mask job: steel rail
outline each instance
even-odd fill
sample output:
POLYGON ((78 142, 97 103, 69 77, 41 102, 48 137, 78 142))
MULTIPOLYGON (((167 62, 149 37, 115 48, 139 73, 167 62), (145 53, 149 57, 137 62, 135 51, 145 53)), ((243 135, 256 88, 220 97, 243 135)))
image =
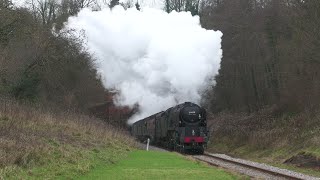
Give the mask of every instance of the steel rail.
MULTIPOLYGON (((255 165, 243 162, 238 161, 233 159, 234 158, 226 158, 211 154, 205 152, 203 155, 204 156, 208 157, 209 159, 213 159, 225 162, 232 164, 250 169, 274 176, 281 178, 288 179, 296 180, 300 180, 309 179, 309 178, 298 177, 301 175, 302 176, 307 176, 296 172, 294 173, 298 174, 300 175, 294 175, 283 172, 276 171, 262 167, 255 166, 255 165)), ((196 159, 207 163, 211 165, 215 166, 224 167, 216 163, 212 162, 209 160, 202 159, 196 156, 192 156, 196 159)), ((319 179, 314 177, 308 176, 309 177, 312 179, 319 179)))

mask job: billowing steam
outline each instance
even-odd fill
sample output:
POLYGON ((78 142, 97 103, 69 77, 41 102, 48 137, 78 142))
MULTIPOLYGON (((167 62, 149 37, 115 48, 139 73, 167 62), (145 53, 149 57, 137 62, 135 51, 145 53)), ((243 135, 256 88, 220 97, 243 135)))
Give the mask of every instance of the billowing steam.
POLYGON ((118 96, 115 100, 118 105, 127 105, 132 106, 137 103, 139 104, 140 112, 130 119, 128 123, 132 123, 139 119, 160 111, 181 102, 190 101, 199 103, 201 91, 205 89, 208 85, 213 83, 212 78, 218 71, 222 55, 221 44, 222 33, 217 31, 207 30, 203 29, 199 24, 199 16, 192 17, 190 13, 186 12, 173 12, 169 14, 160 10, 145 8, 140 12, 134 8, 125 10, 120 7, 116 7, 111 11, 108 9, 94 12, 88 9, 82 10, 77 17, 73 17, 68 20, 67 29, 74 29, 80 34, 84 29, 87 40, 87 46, 89 50, 99 61, 97 66, 104 80, 105 87, 115 89, 120 92, 118 96))

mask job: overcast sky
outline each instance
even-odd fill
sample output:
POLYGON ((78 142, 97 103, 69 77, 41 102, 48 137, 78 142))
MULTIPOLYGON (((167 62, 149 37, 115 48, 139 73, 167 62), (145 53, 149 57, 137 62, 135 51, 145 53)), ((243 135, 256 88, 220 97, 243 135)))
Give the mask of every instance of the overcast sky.
MULTIPOLYGON (((137 1, 138 1, 141 6, 144 7, 149 7, 153 8, 162 9, 163 7, 163 0, 129 0, 130 1, 132 1, 134 5, 137 1)), ((13 3, 17 6, 24 6, 26 0, 12 0, 13 3)), ((99 0, 97 1, 101 3, 99 4, 103 4, 102 1, 104 0, 99 0)), ((123 2, 128 1, 128 0, 120 0, 120 2, 123 2)))
POLYGON ((24 1, 25 0, 12 0, 13 3, 18 6, 23 5, 24 1))

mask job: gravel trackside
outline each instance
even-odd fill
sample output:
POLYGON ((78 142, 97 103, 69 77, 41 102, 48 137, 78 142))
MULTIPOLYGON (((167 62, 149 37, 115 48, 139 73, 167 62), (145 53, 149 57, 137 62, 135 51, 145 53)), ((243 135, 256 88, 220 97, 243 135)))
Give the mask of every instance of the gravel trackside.
POLYGON ((208 155, 210 155, 214 157, 221 158, 234 161, 243 164, 256 167, 265 170, 269 171, 273 171, 274 173, 273 175, 268 173, 247 167, 220 160, 214 158, 210 158, 210 156, 202 155, 200 155, 194 156, 194 158, 208 162, 211 164, 215 164, 215 165, 241 173, 249 176, 254 178, 263 179, 293 179, 320 180, 320 178, 310 176, 299 173, 284 169, 279 168, 264 164, 245 160, 241 159, 233 158, 229 156, 222 154, 212 154, 208 153, 208 155), (279 173, 277 174, 284 174, 290 176, 294 178, 288 178, 280 177, 275 174, 279 173))

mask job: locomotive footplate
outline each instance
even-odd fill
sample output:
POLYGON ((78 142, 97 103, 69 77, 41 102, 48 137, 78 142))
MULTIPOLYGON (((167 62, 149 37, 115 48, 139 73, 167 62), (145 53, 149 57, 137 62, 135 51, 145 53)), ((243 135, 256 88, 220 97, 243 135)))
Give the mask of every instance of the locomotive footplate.
POLYGON ((188 149, 186 150, 191 149, 203 149, 203 144, 201 143, 185 143, 184 145, 184 149, 188 149))
POLYGON ((204 142, 204 137, 185 137, 184 140, 184 148, 187 150, 202 150, 204 149, 204 145, 205 141, 204 142))
POLYGON ((191 142, 193 143, 184 143, 184 153, 188 153, 203 154, 204 150, 204 146, 203 143, 191 142))

